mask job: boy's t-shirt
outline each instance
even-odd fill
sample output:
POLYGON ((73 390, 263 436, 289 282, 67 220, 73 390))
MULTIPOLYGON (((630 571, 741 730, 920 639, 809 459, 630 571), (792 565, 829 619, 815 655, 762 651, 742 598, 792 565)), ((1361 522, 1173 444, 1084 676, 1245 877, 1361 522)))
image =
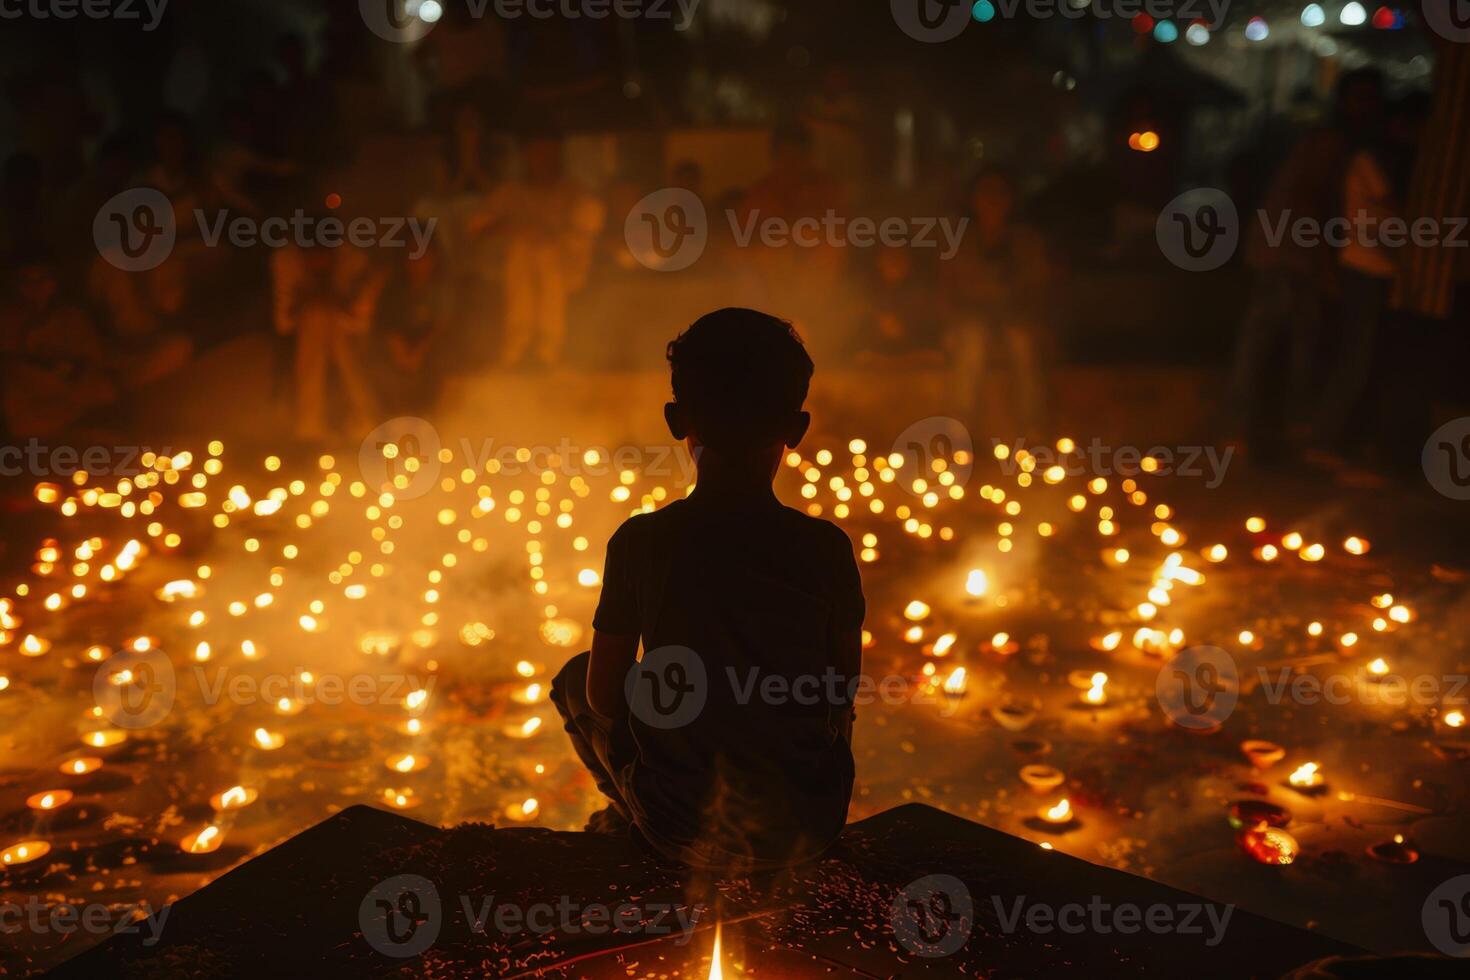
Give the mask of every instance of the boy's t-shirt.
POLYGON ((784 862, 816 854, 834 840, 844 825, 854 779, 850 744, 851 686, 860 671, 860 636, 865 604, 850 541, 840 528, 781 505, 774 497, 736 504, 700 500, 697 495, 625 522, 609 541, 601 599, 593 621, 598 632, 641 636, 645 658, 664 647, 686 647, 699 664, 683 673, 702 686, 703 707, 671 728, 631 713, 626 780, 638 824, 653 845, 670 856, 695 864, 784 862))

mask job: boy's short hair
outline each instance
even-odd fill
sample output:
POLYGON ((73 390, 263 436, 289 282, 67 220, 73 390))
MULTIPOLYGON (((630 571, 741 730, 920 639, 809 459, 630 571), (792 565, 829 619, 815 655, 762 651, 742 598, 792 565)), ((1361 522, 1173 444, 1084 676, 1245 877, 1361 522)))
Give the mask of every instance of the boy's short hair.
POLYGON ((801 339, 789 322, 752 309, 726 308, 702 316, 666 346, 675 400, 682 408, 689 425, 702 444, 719 449, 755 449, 781 440, 792 415, 802 409, 814 368, 801 339))

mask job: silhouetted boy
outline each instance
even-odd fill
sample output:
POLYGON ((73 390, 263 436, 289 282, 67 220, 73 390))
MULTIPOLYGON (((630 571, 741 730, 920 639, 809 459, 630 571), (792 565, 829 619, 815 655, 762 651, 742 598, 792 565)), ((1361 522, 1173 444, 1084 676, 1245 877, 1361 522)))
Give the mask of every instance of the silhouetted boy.
POLYGON ((697 460, 697 486, 688 498, 627 520, 609 541, 592 649, 572 659, 554 680, 552 694, 575 748, 612 805, 594 815, 588 829, 615 830, 631 823, 658 853, 694 866, 765 868, 817 855, 835 839, 844 825, 853 782, 851 687, 860 670, 864 600, 850 542, 840 528, 781 505, 771 487, 786 448, 800 444, 811 418, 802 408, 814 366, 789 323, 753 310, 725 309, 704 316, 668 345, 674 400, 664 407, 672 436, 685 440, 697 460))

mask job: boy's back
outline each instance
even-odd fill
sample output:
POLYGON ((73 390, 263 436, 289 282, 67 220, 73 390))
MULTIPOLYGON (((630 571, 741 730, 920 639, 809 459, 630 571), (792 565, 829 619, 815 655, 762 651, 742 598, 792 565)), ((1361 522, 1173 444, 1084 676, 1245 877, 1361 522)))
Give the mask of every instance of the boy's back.
POLYGON ((589 821, 589 827, 612 830, 631 820, 655 849, 684 863, 728 867, 773 865, 812 857, 835 840, 843 825, 853 783, 851 685, 860 673, 863 597, 850 542, 839 528, 780 505, 771 488, 784 454, 804 439, 811 417, 803 408, 814 366, 789 322, 752 310, 729 308, 704 315, 667 346, 674 399, 663 406, 670 433, 687 444, 697 463, 697 481, 689 498, 628 520, 611 539, 591 650, 570 660, 553 682, 551 694, 575 749, 610 804, 589 821))
POLYGON ((698 863, 725 863, 728 859, 768 861, 804 858, 828 845, 844 824, 853 779, 847 682, 857 676, 864 602, 849 539, 838 527, 783 506, 771 496, 734 501, 702 499, 698 495, 626 522, 609 542, 602 597, 593 624, 598 631, 642 637, 645 668, 630 675, 631 810, 640 827, 660 851, 698 863))

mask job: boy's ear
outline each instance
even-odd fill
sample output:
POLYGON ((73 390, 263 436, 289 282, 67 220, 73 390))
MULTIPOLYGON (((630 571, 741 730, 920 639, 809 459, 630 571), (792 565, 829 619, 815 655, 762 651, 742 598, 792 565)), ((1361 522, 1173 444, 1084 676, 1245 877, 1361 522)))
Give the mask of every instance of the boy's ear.
POLYGON ((681 407, 677 401, 666 402, 664 409, 664 416, 669 430, 674 439, 682 441, 687 438, 688 432, 687 424, 681 407))
POLYGON ((786 447, 793 449, 797 447, 805 436, 810 426, 811 416, 808 411, 800 411, 794 415, 784 440, 786 447))

